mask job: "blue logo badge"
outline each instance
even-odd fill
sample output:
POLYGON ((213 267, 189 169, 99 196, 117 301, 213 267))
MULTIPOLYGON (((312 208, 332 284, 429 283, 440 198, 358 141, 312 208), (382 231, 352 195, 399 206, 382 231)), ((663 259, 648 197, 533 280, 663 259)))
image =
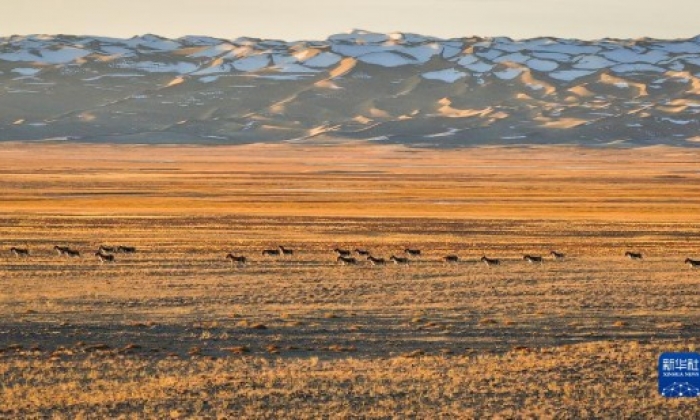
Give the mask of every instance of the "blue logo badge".
POLYGON ((660 355, 658 365, 658 386, 659 392, 662 396, 670 398, 675 398, 696 397, 700 396, 700 354, 692 352, 665 352, 660 355))

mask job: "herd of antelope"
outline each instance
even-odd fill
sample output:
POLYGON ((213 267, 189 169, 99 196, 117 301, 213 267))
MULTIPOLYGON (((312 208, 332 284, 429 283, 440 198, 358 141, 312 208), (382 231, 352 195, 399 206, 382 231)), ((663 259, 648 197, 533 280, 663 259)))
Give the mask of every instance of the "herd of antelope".
MULTIPOLYGON (((358 258, 363 257, 369 265, 380 266, 392 263, 396 265, 408 265, 412 262, 411 258, 421 258, 421 250, 408 248, 404 249, 403 256, 392 255, 387 259, 373 256, 369 250, 357 248, 353 250, 336 248, 331 251, 335 254, 337 265, 359 265, 358 258)), ((94 255, 101 263, 112 263, 116 262, 115 254, 130 254, 136 252, 136 248, 129 246, 110 246, 100 245, 94 255)), ((264 257, 290 257, 294 256, 294 250, 286 248, 281 245, 276 248, 265 249, 260 253, 264 257)), ((56 245, 53 249, 60 256, 65 256, 73 258, 80 258, 81 254, 78 250, 65 246, 56 245)), ((246 256, 229 253, 224 257, 233 265, 245 266, 249 261, 246 256)), ((522 259, 531 264, 543 264, 546 259, 542 256, 525 254, 522 259)), ((12 246, 9 251, 16 257, 30 257, 30 252, 28 248, 20 248, 12 246)), ((489 267, 501 265, 501 260, 484 256, 479 261, 489 267)), ((460 258, 456 255, 451 254, 440 258, 444 264, 459 264, 460 258)), ((627 251, 623 255, 631 260, 639 261, 643 260, 643 254, 636 252, 627 251)), ((700 268, 700 260, 694 260, 687 257, 684 262, 691 268, 700 268)), ((560 261, 565 259, 565 254, 552 250, 549 254, 552 259, 560 261)))
MULTIPOLYGON (((131 246, 125 246, 121 245, 112 247, 103 245, 101 245, 93 255, 102 263, 114 263, 116 260, 115 253, 130 254, 136 252, 136 248, 131 246)), ((73 258, 80 258, 81 254, 79 250, 66 246, 57 245, 52 248, 58 255, 73 258)), ((21 257, 26 258, 30 257, 30 252, 28 248, 20 248, 12 246, 9 251, 16 257, 21 257)))
MULTIPOLYGON (((361 256, 371 265, 380 266, 392 263, 396 265, 409 265, 412 261, 409 257, 420 258, 422 250, 406 248, 403 253, 406 256, 397 256, 392 254, 388 259, 373 256, 369 250, 356 248, 355 250, 335 248, 331 251, 335 254, 337 264, 342 265, 359 265, 361 256)), ((262 250, 262 256, 290 256, 294 255, 294 251, 281 246, 277 248, 268 249, 262 250)), ((225 258, 231 262, 231 264, 246 265, 248 261, 246 257, 241 255, 237 256, 232 253, 228 253, 225 258)), ((545 260, 544 256, 524 254, 522 259, 531 264, 543 264, 545 260)), ((501 259, 490 258, 483 256, 479 261, 483 263, 488 267, 501 265, 501 259)), ((452 254, 444 256, 439 260, 446 264, 457 264, 461 261, 457 255, 452 254)), ((624 255, 627 259, 642 261, 644 256, 640 253, 627 251, 624 255)), ((565 259, 565 254, 552 250, 549 254, 553 260, 560 261, 565 259)), ((687 259, 683 262, 691 268, 696 268, 700 267, 700 260, 687 259)))

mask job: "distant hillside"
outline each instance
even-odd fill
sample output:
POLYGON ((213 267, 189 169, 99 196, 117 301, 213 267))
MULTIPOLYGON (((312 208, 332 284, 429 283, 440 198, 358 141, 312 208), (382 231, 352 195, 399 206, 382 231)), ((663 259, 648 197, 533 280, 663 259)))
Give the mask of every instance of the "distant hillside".
POLYGON ((290 42, 244 38, 229 40, 190 36, 171 40, 152 35, 123 39, 88 36, 13 36, 0 39, 0 140, 70 139, 97 142, 172 143, 235 143, 345 139, 444 147, 490 144, 700 145, 700 37, 682 40, 604 40, 477 38, 442 39, 403 33, 381 34, 359 31, 331 36, 327 40, 290 42))

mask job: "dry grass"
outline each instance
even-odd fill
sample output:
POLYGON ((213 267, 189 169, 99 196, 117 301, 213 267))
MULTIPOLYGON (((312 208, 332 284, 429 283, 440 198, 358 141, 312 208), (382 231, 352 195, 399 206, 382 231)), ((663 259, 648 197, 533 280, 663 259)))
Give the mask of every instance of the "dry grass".
POLYGON ((48 147, 39 159, 31 146, 15 145, 0 154, 4 212, 0 216, 0 418, 215 417, 351 417, 359 412, 369 417, 650 417, 694 417, 696 405, 660 398, 656 392, 655 363, 661 351, 697 348, 700 274, 682 265, 686 256, 699 257, 700 219, 696 152, 667 149, 651 151, 532 150, 524 151, 480 149, 454 153, 360 148, 337 160, 338 149, 243 148, 233 157, 227 148, 161 148, 156 161, 137 148, 79 146, 76 159, 59 146, 48 147), (369 248, 375 255, 387 257, 409 247, 422 248, 424 255, 409 267, 337 266, 331 248, 369 248), (117 263, 100 265, 90 254, 101 244, 137 246, 136 254, 117 254, 117 263), (533 266, 522 261, 522 254, 546 255, 551 248, 567 253, 567 259, 533 266), (67 244, 84 252, 81 259, 60 258, 51 250, 54 244, 67 244), (296 251, 292 258, 262 257, 259 251, 281 244, 296 251), (223 257, 231 250, 250 259, 246 267, 231 266, 223 257), (30 247, 31 258, 14 258, 7 250, 14 245, 30 247), (477 261, 484 254, 502 259, 502 266, 489 268, 477 261), (622 258, 626 249, 645 253, 643 263, 622 258), (459 254, 460 264, 443 265, 441 256, 459 254))
POLYGON ((570 219, 621 220, 696 221, 700 206, 699 150, 658 147, 631 150, 583 149, 573 147, 485 148, 440 151, 402 148, 397 146, 346 146, 324 147, 261 145, 226 147, 195 147, 87 145, 44 145, 4 144, 0 159, 0 189, 3 193, 3 212, 94 215, 99 214, 177 215, 186 214, 228 214, 262 216, 355 217, 435 217, 449 220, 470 218, 527 219, 570 219))
POLYGON ((419 350, 400 358, 358 359, 353 355, 326 361, 315 357, 289 359, 249 356, 245 348, 231 350, 238 355, 214 359, 194 355, 189 359, 169 358, 157 360, 135 356, 110 357, 98 354, 85 358, 45 360, 33 355, 5 358, 0 366, 4 381, 2 414, 7 417, 50 416, 54 418, 102 418, 115 416, 164 418, 174 411, 185 417, 226 418, 258 418, 262 417, 311 418, 327 415, 338 418, 353 418, 360 412, 371 418, 412 417, 588 418, 627 417, 665 418, 694 418, 697 413, 696 401, 665 400, 655 391, 655 361, 660 351, 689 349, 670 340, 651 343, 600 341, 528 352, 516 351, 500 354, 454 355, 426 355, 419 350))

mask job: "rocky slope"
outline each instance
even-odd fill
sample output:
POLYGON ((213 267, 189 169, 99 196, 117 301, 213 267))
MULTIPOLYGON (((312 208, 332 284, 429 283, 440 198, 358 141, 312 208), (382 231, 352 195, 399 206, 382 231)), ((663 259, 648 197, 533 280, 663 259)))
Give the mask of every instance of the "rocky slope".
POLYGON ((190 36, 171 40, 152 35, 123 39, 88 36, 16 36, 0 38, 0 140, 70 139, 100 142, 169 143, 237 143, 282 141, 315 142, 344 139, 449 147, 490 144, 700 145, 700 37, 681 40, 604 40, 477 38, 441 39, 405 33, 380 34, 358 31, 331 36, 327 40, 290 42, 244 38, 230 40, 190 36))

